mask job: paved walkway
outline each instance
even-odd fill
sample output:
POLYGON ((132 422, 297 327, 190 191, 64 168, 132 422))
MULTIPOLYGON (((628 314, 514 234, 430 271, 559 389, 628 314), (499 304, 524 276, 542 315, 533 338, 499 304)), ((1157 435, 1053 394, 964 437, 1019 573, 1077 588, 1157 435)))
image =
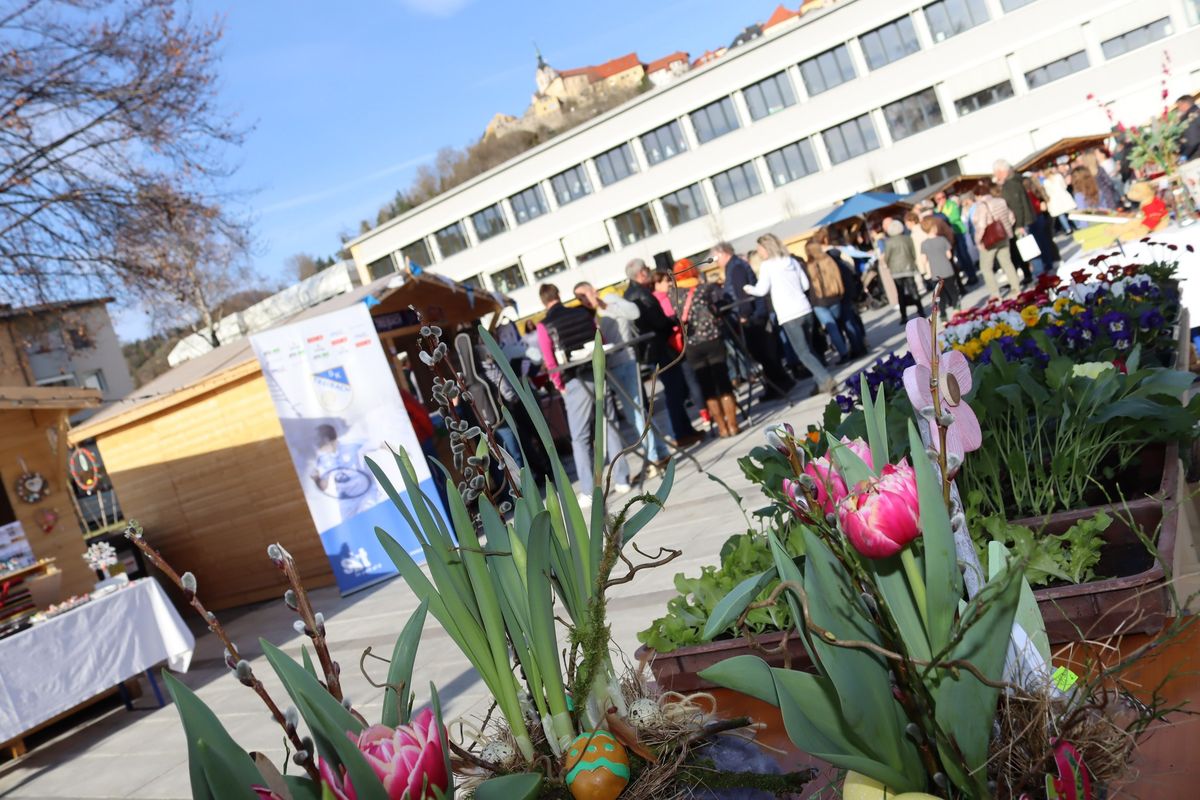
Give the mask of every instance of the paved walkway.
MULTIPOLYGON (((743 518, 729 495, 703 473, 717 476, 745 495, 747 509, 758 508, 760 495, 743 478, 735 460, 761 442, 764 426, 785 420, 800 428, 819 421, 828 396, 800 399, 812 386, 805 380, 793 393, 794 403, 756 404, 753 421, 738 438, 711 441, 691 450, 704 472, 689 460, 682 461, 665 511, 638 537, 644 547, 668 546, 681 549, 685 554, 664 568, 642 571, 632 583, 615 587, 609 604, 614 640, 630 657, 638 645, 635 633, 664 612, 676 572, 697 573, 702 565, 714 563, 725 538, 744 529, 743 518)), ((0 799, 39 800, 54 798, 155 798, 161 800, 190 797, 184 737, 174 708, 156 708, 148 687, 133 714, 120 707, 92 716, 19 760, 0 765, 0 799)), ((344 599, 333 588, 312 592, 314 606, 325 614, 333 655, 342 665, 345 691, 368 719, 379 717, 383 690, 372 688, 357 667, 367 646, 386 656, 417 602, 400 579, 344 599)), ((248 750, 262 750, 278 764, 283 763, 283 736, 253 693, 238 683, 224 666, 219 642, 206 632, 198 637, 192 669, 180 678, 214 709, 234 738, 248 750)), ((430 616, 422 638, 414 681, 420 702, 426 701, 429 680, 437 683, 448 717, 483 711, 486 689, 439 625, 430 616)), ((293 616, 280 601, 221 616, 231 634, 276 698, 286 697, 261 653, 257 640, 263 636, 298 658, 301 639, 292 629, 293 616)), ((836 370, 840 381, 878 357, 905 346, 895 310, 887 309, 865 315, 872 356, 836 370)), ((243 565, 247 569, 272 569, 264 554, 261 563, 243 565)), ((377 682, 383 678, 382 664, 371 668, 377 682)), ((978 289, 969 301, 983 299, 978 289)))

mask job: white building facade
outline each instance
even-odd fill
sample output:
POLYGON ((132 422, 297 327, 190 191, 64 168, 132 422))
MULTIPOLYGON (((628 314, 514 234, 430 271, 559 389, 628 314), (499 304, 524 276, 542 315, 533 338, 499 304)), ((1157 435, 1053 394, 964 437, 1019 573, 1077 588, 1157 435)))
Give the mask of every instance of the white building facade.
POLYGON ((675 258, 703 252, 718 240, 744 241, 762 231, 810 221, 839 200, 874 187, 913 192, 945 176, 988 171, 997 157, 1015 161, 1065 136, 1097 133, 1111 126, 1092 94, 1126 122, 1141 122, 1163 109, 1160 93, 1164 52, 1172 59, 1169 90, 1173 96, 1200 89, 1200 0, 843 0, 775 36, 761 38, 560 136, 352 240, 348 246, 364 282, 393 271, 407 260, 451 278, 510 295, 523 315, 538 310, 537 285, 549 281, 566 290, 583 279, 602 287, 623 280, 625 263, 669 252, 675 258))

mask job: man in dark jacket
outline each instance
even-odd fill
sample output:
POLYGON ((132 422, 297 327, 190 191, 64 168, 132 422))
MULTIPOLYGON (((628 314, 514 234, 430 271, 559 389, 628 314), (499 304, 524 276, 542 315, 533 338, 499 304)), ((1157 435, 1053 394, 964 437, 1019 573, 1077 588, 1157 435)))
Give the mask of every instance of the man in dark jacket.
POLYGON ((643 346, 639 355, 639 362, 659 367, 669 426, 677 446, 687 446, 703 440, 703 436, 692 427, 686 408, 687 386, 679 363, 667 368, 678 356, 669 343, 678 322, 665 314, 659 301, 652 293, 653 276, 642 259, 633 259, 625 266, 629 284, 623 298, 637 304, 640 312, 634 324, 640 335, 654 334, 643 346))
POLYGON ((1029 232, 1036 216, 1021 178, 1010 163, 1004 160, 997 160, 993 167, 993 176, 997 185, 1001 186, 1003 199, 1014 215, 1013 231, 1014 235, 1010 241, 1010 250, 1014 263, 1021 269, 1023 285, 1032 282, 1032 273, 1028 264, 1021 258, 1015 241, 1029 232))
POLYGON ((725 294, 734 305, 732 311, 740 328, 749 356, 761 365, 767 386, 761 400, 778 399, 786 395, 795 384, 784 368, 779 354, 776 336, 770 328, 770 313, 766 298, 755 297, 746 293, 744 286, 756 284, 757 278, 749 263, 735 254, 732 246, 727 242, 720 242, 712 248, 711 254, 715 263, 723 269, 725 294))
POLYGON ((1175 101, 1175 109, 1186 124, 1180 144, 1180 157, 1190 161, 1200 157, 1200 108, 1196 104, 1193 95, 1182 95, 1175 101))

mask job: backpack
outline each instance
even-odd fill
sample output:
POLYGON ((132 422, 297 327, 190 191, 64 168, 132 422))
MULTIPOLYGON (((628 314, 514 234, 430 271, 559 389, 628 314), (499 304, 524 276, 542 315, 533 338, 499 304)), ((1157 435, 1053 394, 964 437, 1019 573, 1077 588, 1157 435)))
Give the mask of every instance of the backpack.
POLYGON ((681 323, 686 326, 689 341, 699 343, 712 341, 721 338, 721 332, 719 318, 712 306, 712 284, 696 285, 689 289, 680 314, 681 323))

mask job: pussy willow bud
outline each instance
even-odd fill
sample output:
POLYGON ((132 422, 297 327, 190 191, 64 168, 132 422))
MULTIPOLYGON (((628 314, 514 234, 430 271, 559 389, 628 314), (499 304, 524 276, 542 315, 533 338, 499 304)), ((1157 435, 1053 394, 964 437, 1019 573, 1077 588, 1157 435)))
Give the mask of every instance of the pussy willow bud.
POLYGON ((323 631, 325 623, 324 615, 320 612, 316 612, 314 615, 314 619, 317 625, 319 631, 323 631))
POLYGON ((252 679, 252 668, 248 661, 244 660, 244 659, 237 662, 235 669, 235 673, 238 679, 244 683, 250 682, 252 679))
POLYGON ((952 475, 961 466, 962 460, 956 453, 949 453, 947 456, 947 469, 952 475))
POLYGON ((296 728, 299 724, 300 718, 298 710, 294 707, 288 707, 285 713, 285 724, 290 728, 296 728))
POLYGON ((294 620, 293 623, 293 628, 297 633, 306 635, 308 632, 305 623, 301 620, 294 620))
POLYGON ((309 760, 309 751, 303 750, 297 750, 292 756, 292 761, 298 766, 302 766, 309 760))
POLYGON ((923 418, 927 420, 932 420, 935 416, 935 410, 932 404, 921 408, 918 413, 923 418))
POLYGON ((438 337, 442 336, 443 330, 438 326, 434 325, 429 327, 431 332, 433 336, 438 337))
POLYGON ((798 476, 797 480, 803 488, 811 492, 816 490, 817 486, 815 479, 809 473, 805 473, 798 476))
POLYGON ((432 367, 435 362, 433 357, 428 352, 424 351, 419 351, 419 359, 427 366, 432 367))
POLYGON ((954 415, 948 412, 945 412, 937 416, 937 421, 939 426, 948 428, 954 421, 954 415))
POLYGON ((955 513, 950 519, 951 528, 954 530, 961 530, 966 524, 966 517, 961 513, 955 513))
POLYGON ((268 557, 274 561, 281 561, 284 557, 284 550, 280 545, 272 543, 274 544, 268 545, 267 552, 268 557))
POLYGON ((421 326, 419 334, 422 337, 428 337, 432 335, 432 329, 428 326, 421 326))
POLYGON ((352 702, 350 696, 343 696, 341 702, 342 706, 348 710, 352 709, 352 702))
POLYGON ((919 743, 923 741, 924 737, 919 727, 915 723, 909 722, 905 728, 905 733, 915 742, 919 743))
POLYGON ((195 594, 197 590, 197 581, 193 573, 189 571, 182 574, 180 578, 181 585, 185 592, 195 594))
POLYGON ((289 588, 285 591, 284 598, 284 602, 290 609, 295 610, 298 608, 298 601, 297 596, 294 590, 289 588))

